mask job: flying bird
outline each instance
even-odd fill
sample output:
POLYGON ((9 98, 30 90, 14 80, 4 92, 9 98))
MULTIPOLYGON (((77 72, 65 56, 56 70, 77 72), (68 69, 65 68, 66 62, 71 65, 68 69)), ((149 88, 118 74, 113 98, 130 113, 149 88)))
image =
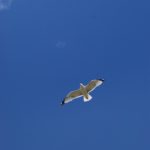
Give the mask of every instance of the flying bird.
POLYGON ((88 94, 91 92, 97 87, 101 85, 104 81, 104 79, 97 79, 95 80, 91 80, 86 86, 81 83, 80 84, 80 88, 78 90, 72 91, 69 93, 67 95, 63 100, 61 103, 61 105, 63 105, 72 101, 80 97, 83 97, 84 102, 87 102, 91 100, 92 98, 92 96, 88 94))

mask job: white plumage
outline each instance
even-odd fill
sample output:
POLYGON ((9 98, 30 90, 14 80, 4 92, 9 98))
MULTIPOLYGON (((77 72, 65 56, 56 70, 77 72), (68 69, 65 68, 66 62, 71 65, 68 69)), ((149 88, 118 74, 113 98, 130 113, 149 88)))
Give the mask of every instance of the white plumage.
POLYGON ((67 95, 61 103, 61 105, 63 105, 72 101, 73 100, 83 96, 84 103, 85 102, 87 102, 91 100, 92 98, 91 94, 90 96, 89 93, 95 89, 97 87, 101 85, 104 81, 103 79, 97 79, 95 80, 91 80, 85 87, 81 82, 80 84, 80 88, 78 90, 72 91, 69 93, 67 95))

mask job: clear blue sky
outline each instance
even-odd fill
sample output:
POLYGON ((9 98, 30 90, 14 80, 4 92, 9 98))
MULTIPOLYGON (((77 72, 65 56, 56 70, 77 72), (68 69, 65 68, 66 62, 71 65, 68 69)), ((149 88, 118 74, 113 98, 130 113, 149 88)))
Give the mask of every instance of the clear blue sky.
POLYGON ((122 0, 59 0, 14 0, 8 8, 0 10, 0 149, 3 150, 108 150, 150 150, 150 1, 122 0), (87 84, 89 80, 97 78, 105 78, 105 84, 92 92, 93 99, 88 103, 83 103, 82 99, 73 102, 61 108, 60 103, 66 94, 70 91, 78 88, 80 82, 87 84))

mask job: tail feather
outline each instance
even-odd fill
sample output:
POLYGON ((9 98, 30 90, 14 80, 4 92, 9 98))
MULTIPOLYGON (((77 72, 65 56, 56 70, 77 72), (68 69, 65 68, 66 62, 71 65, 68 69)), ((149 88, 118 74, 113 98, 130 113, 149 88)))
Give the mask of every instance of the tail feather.
POLYGON ((83 97, 84 102, 87 102, 91 100, 92 98, 92 96, 88 94, 88 99, 85 97, 83 97))

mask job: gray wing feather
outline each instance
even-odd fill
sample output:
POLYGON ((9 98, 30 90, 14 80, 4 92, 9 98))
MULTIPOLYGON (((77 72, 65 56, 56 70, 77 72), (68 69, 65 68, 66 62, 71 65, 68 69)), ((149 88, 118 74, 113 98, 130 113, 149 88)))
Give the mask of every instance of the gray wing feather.
POLYGON ((100 86, 103 82, 103 80, 91 80, 89 84, 86 85, 86 89, 88 93, 89 92, 93 91, 96 87, 100 86))
POLYGON ((82 94, 80 90, 77 90, 73 91, 68 94, 67 95, 63 101, 65 102, 63 103, 67 103, 73 100, 82 96, 82 94))

